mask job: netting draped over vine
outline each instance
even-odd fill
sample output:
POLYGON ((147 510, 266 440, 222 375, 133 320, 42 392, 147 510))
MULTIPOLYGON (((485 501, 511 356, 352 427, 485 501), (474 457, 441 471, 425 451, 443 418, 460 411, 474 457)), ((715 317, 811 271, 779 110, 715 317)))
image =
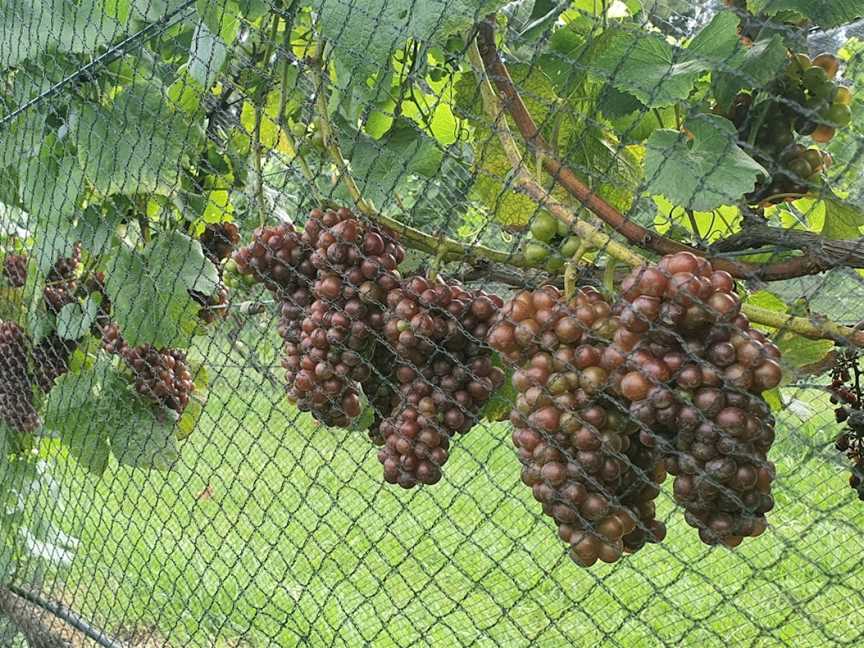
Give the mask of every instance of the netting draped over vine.
POLYGON ((858 351, 864 302, 864 158, 862 2, 619 0, 7 0, 0 3, 0 600, 2 645, 474 645, 859 645, 864 517, 864 407, 858 351))

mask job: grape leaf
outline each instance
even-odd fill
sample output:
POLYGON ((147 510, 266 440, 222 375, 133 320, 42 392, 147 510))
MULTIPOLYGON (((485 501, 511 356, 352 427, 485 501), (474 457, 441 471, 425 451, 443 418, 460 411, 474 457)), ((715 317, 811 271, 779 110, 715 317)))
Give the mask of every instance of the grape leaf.
POLYGON ((169 286, 172 291, 180 287, 210 295, 214 293, 219 283, 219 276, 216 267, 204 255, 200 242, 178 231, 169 231, 156 238, 145 252, 146 261, 153 272, 153 278, 158 285, 169 286))
POLYGON ((83 304, 78 301, 64 305, 57 317, 56 329, 57 335, 66 340, 77 340, 85 335, 97 316, 102 297, 97 293, 87 297, 83 304))
POLYGON ((107 108, 90 104, 82 106, 75 128, 79 162, 90 182, 103 194, 122 193, 130 194, 151 192, 169 195, 179 186, 179 171, 186 147, 195 148, 200 137, 198 126, 188 122, 186 113, 175 110, 166 97, 164 89, 156 83, 136 83, 115 97, 113 103, 107 108))
POLYGON ((145 20, 154 21, 158 20, 167 14, 175 10, 184 4, 187 0, 131 0, 131 7, 133 12, 136 16, 145 20))
POLYGON ((466 29, 482 17, 505 4, 505 0, 425 0, 419 3, 412 0, 365 0, 361 3, 354 0, 312 0, 311 4, 317 11, 321 32, 334 45, 337 56, 342 59, 358 82, 364 81, 378 71, 387 67, 391 54, 408 40, 415 39, 424 43, 442 42, 449 34, 466 29))
POLYGON ((739 18, 730 12, 721 12, 696 35, 687 48, 676 48, 659 35, 638 31, 623 31, 615 34, 601 51, 595 62, 596 69, 604 79, 620 90, 632 94, 650 108, 669 105, 688 97, 697 78, 704 72, 728 66, 734 54, 742 48, 737 32, 739 18))
POLYGON ((216 35, 226 44, 231 44, 236 39, 240 26, 240 8, 234 0, 196 0, 196 8, 204 23, 211 34, 216 35))
POLYGON ((46 120, 46 114, 34 108, 30 108, 16 117, 7 125, 0 127, 0 167, 20 164, 22 159, 34 155, 38 152, 44 138, 43 133, 46 120))
MULTIPOLYGON (((124 394, 125 398, 117 398, 116 403, 124 405, 110 415, 106 422, 110 427, 109 435, 112 453, 120 463, 137 468, 151 468, 164 471, 172 468, 179 459, 179 452, 173 423, 157 420, 150 405, 142 401, 127 389, 124 394)), ((116 377, 114 391, 120 390, 116 377)))
POLYGON ((836 27, 853 21, 864 16, 864 0, 747 0, 748 10, 755 13, 763 12, 769 15, 774 15, 783 11, 793 11, 809 19, 816 24, 826 28, 836 27))
POLYGON ((172 423, 156 420, 153 408, 132 392, 125 377, 117 372, 106 354, 101 354, 93 366, 75 374, 67 374, 60 378, 48 396, 45 411, 45 424, 61 433, 61 439, 80 462, 94 472, 102 472, 107 465, 110 440, 110 450, 121 463, 137 467, 168 469, 176 462, 178 456, 172 423))
POLYGON ((783 355, 781 361, 784 367, 797 368, 816 363, 824 358, 835 346, 833 341, 827 340, 812 340, 790 332, 783 332, 773 336, 772 340, 778 347, 783 355))
POLYGON ((860 229, 864 224, 864 212, 860 209, 837 198, 828 198, 820 202, 824 210, 824 220, 821 235, 829 239, 857 239, 861 234, 860 229))
POLYGON ((202 416, 204 409, 201 403, 192 397, 177 422, 176 433, 177 440, 181 441, 189 437, 195 430, 202 416))
MULTIPOLYGON (((505 369, 505 375, 504 382, 500 388, 493 392, 480 414, 481 418, 485 418, 488 422, 498 422, 506 420, 516 401, 517 392, 512 383, 512 369, 505 369)), ((494 354, 493 361, 494 366, 503 367, 498 354, 494 354)))
POLYGON ((342 142, 354 142, 345 155, 351 160, 352 169, 364 195, 380 206, 392 200, 393 191, 411 173, 430 177, 436 173, 441 162, 442 154, 433 141, 408 121, 401 119, 395 121, 393 126, 387 134, 377 141, 361 133, 354 133, 343 126, 342 142))
POLYGON ((139 254, 126 248, 120 248, 114 260, 114 264, 106 273, 106 291, 112 303, 112 314, 130 345, 149 343, 157 347, 182 346, 195 331, 198 307, 190 297, 185 284, 175 278, 186 271, 177 258, 161 259, 139 254), (160 277, 169 279, 167 283, 156 281, 160 277))
POLYGON ((730 121, 715 115, 700 114, 686 120, 685 128, 692 136, 691 142, 684 133, 667 129, 656 130, 648 140, 645 172, 649 191, 663 195, 675 204, 699 211, 707 211, 726 204, 733 204, 743 195, 753 190, 759 174, 768 175, 765 169, 738 147, 736 129, 730 121))
MULTIPOLYGON (((189 77, 205 89, 213 86, 222 67, 227 59, 228 49, 225 41, 219 36, 210 31, 203 21, 198 24, 193 36, 189 54, 188 71, 189 77)), ((189 89, 197 96, 201 93, 194 87, 189 89)), ((179 96, 188 94, 185 90, 179 96)), ((180 79, 181 84, 185 80, 180 79)))
POLYGON ((22 61, 49 51, 76 53, 88 52, 111 41, 122 33, 122 26, 102 9, 102 0, 79 0, 78 4, 64 0, 4 0, 0 5, 0 42, 3 46, 0 50, 0 69, 18 64, 22 61))
POLYGON ((83 188, 83 174, 74 157, 65 157, 59 160, 53 157, 50 152, 45 151, 39 157, 31 158, 20 163, 19 176, 19 196, 21 203, 30 214, 41 220, 51 219, 57 216, 66 216, 75 213, 78 198, 83 188))
POLYGON ((738 49, 728 62, 728 66, 712 74, 712 86, 714 96, 720 108, 725 111, 729 109, 734 98, 743 88, 757 88, 767 85, 783 67, 786 61, 786 47, 780 35, 775 35, 771 39, 758 42, 748 49, 738 49))
POLYGON ((106 417, 116 405, 104 391, 103 386, 113 369, 108 358, 101 354, 96 364, 77 373, 68 373, 58 379, 47 398, 44 410, 44 422, 47 427, 58 432, 63 443, 68 447, 71 454, 85 467, 100 475, 107 466, 109 452, 106 417))

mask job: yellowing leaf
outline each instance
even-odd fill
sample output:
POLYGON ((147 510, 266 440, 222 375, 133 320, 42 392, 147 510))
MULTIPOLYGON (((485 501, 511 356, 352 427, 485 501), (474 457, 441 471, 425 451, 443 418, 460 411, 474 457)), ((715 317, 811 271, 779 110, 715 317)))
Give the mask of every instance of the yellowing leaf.
MULTIPOLYGON (((289 156, 294 157, 296 153, 287 134, 263 110, 260 115, 260 121, 259 140, 263 148, 270 150, 276 150, 289 156)), ((241 112, 240 122, 244 129, 250 137, 254 137, 256 124, 256 111, 254 106, 248 102, 244 102, 241 112)))

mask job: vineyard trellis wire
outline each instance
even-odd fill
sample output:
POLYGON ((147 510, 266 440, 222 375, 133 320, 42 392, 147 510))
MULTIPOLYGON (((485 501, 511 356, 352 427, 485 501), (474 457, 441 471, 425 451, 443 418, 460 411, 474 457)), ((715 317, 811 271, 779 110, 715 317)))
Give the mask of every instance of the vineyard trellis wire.
POLYGON ((602 644, 619 645, 857 645, 859 624, 864 463, 858 347, 862 342, 862 148, 860 2, 619 0, 432 0, 11 0, 0 7, 0 426, 3 497, 0 608, 4 645, 321 645, 602 644))

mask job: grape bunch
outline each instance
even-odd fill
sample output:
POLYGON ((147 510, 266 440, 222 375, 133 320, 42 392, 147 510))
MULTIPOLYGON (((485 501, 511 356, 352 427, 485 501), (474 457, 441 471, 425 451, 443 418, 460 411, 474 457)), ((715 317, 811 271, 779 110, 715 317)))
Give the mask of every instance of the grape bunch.
POLYGON ((25 255, 15 254, 10 253, 5 256, 3 264, 3 272, 10 286, 17 288, 23 287, 26 284, 28 259, 25 255))
POLYGON ((116 323, 112 322, 102 328, 102 347, 108 354, 124 356, 128 347, 120 332, 119 326, 116 323))
POLYGON ((310 294, 306 281, 296 281, 284 292, 280 331, 285 341, 283 362, 286 372, 288 398, 303 411, 310 411, 316 419, 327 425, 345 427, 362 412, 361 385, 372 377, 371 359, 375 356, 384 324, 384 299, 386 291, 398 286, 401 278, 396 268, 404 258, 404 252, 393 233, 361 222, 346 208, 335 210, 313 210, 301 236, 301 248, 312 252, 300 264, 313 268, 315 272, 300 273, 300 278, 306 280, 313 278, 310 294))
POLYGON ((615 390, 630 403, 629 417, 640 425, 642 443, 662 450, 668 472, 675 476, 673 491, 676 500, 685 508, 685 520, 698 530, 703 543, 735 546, 748 536, 759 536, 766 528, 765 514, 774 507, 770 488, 776 472, 766 456, 774 440, 774 422, 768 406, 759 394, 778 385, 782 376, 779 350, 740 313, 740 304, 730 274, 713 270, 709 262, 684 252, 662 258, 658 265, 635 269, 621 284, 622 300, 616 309, 622 331, 616 332, 617 367, 624 372, 615 390))
POLYGON ((219 266, 221 262, 231 256, 240 239, 238 227, 233 223, 224 222, 206 225, 199 238, 204 254, 214 265, 219 266))
POLYGON ((175 411, 178 415, 183 413, 195 389, 192 373, 184 353, 177 349, 159 349, 149 344, 137 346, 129 346, 122 336, 118 325, 113 322, 102 328, 102 348, 110 354, 119 356, 132 372, 134 389, 141 396, 151 403, 175 411))
POLYGON ((864 408, 864 394, 861 381, 862 375, 858 350, 846 350, 839 353, 836 363, 832 370, 832 381, 829 388, 831 395, 831 403, 837 406, 835 410, 835 417, 838 423, 846 423, 846 428, 835 438, 835 448, 845 455, 852 463, 849 485, 857 494, 860 500, 864 501, 864 408))
POLYGON ((78 342, 64 339, 55 333, 51 333, 32 348, 33 373, 36 385, 45 393, 49 392, 57 380, 69 370, 69 361, 72 355, 78 347, 78 342))
POLYGON ((0 422, 19 432, 32 432, 40 426, 39 416, 34 406, 32 382, 28 366, 28 341, 24 332, 16 323, 0 320, 0 422))
POLYGON ((667 473, 658 449, 642 442, 638 427, 627 416, 626 403, 610 396, 610 386, 621 380, 618 357, 609 340, 618 332, 617 318, 601 294, 591 288, 579 289, 568 302, 556 287, 546 286, 532 292, 520 292, 504 308, 489 335, 489 343, 516 367, 511 381, 518 394, 510 419, 514 427, 512 438, 522 465, 522 480, 558 527, 559 537, 570 545, 570 555, 576 563, 587 567, 599 561, 615 562, 626 552, 635 552, 647 542, 660 542, 665 536, 665 525, 655 518, 654 500, 667 473))
MULTIPOLYGON (((266 288, 278 296, 290 295, 291 291, 299 286, 304 287, 315 277, 315 269, 310 262, 311 251, 291 224, 283 223, 275 226, 256 229, 251 243, 235 252, 225 268, 227 274, 240 274, 248 284, 263 283, 266 288)), ((226 277, 226 283, 230 280, 226 277)))
POLYGON ((851 90, 837 81, 840 63, 836 56, 825 53, 811 59, 805 53, 790 55, 784 72, 768 87, 771 97, 768 104, 753 105, 753 95, 743 92, 736 97, 727 115, 737 127, 740 141, 750 150, 749 141, 755 141, 754 157, 771 172, 770 180, 763 181, 748 198, 753 204, 788 194, 806 194, 810 188, 833 163, 831 155, 815 146, 807 147, 800 140, 808 135, 815 144, 827 144, 839 129, 848 127, 852 118, 851 108, 853 97, 851 90))
POLYGON ((384 334, 398 361, 394 374, 398 388, 393 411, 380 422, 380 434, 384 443, 378 454, 387 482, 410 488, 418 484, 434 484, 440 480, 442 467, 448 458, 450 441, 454 435, 467 432, 477 423, 479 413, 493 392, 504 380, 503 370, 492 365, 491 350, 484 342, 492 320, 502 305, 500 298, 481 291, 471 292, 456 284, 417 276, 406 280, 388 292, 384 334))
POLYGON ((147 344, 135 347, 125 347, 121 356, 132 371, 134 378, 134 387, 137 393, 154 403, 172 410, 179 414, 183 413, 195 388, 190 370, 184 354, 177 349, 157 349, 151 345, 147 344))
POLYGON ((525 259, 531 267, 543 267, 550 272, 556 272, 562 268, 567 260, 575 255, 580 246, 580 239, 576 236, 570 234, 567 225, 562 221, 555 218, 547 212, 541 211, 534 217, 530 227, 531 239, 525 245, 523 252, 525 259))
POLYGON ((43 291, 44 302, 49 312, 56 314, 66 305, 75 302, 78 285, 76 274, 81 258, 81 245, 76 242, 71 257, 62 257, 56 261, 46 277, 46 284, 43 291))

